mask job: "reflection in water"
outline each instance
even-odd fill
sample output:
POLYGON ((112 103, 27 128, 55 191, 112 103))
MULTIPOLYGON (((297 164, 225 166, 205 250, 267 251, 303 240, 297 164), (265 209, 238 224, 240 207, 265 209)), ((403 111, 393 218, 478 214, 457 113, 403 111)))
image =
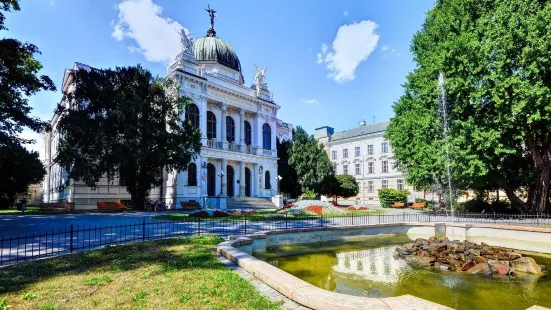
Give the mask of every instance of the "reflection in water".
MULTIPOLYGON (((268 262, 314 285, 328 290, 351 295, 381 297, 409 294, 458 309, 525 309, 533 305, 537 305, 551 307, 551 281, 550 277, 521 276, 510 278, 506 276, 495 276, 487 278, 456 272, 441 272, 409 267, 403 260, 394 260, 392 256, 396 245, 410 242, 410 239, 404 236, 364 239, 351 242, 309 244, 270 249, 265 258, 268 262)), ((539 263, 551 267, 551 262, 549 257, 531 256, 539 263)))

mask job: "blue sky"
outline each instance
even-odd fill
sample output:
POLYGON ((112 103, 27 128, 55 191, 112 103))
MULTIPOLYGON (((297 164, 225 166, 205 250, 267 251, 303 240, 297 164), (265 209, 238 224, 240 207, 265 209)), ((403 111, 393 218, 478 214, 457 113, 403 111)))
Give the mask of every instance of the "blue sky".
MULTIPOLYGON (((401 85, 414 66, 409 48, 413 34, 419 30, 427 12, 434 4, 434 0, 336 1, 322 0, 234 1, 212 0, 209 5, 217 11, 215 26, 217 36, 232 45, 240 59, 246 84, 250 84, 254 75, 254 64, 267 67, 268 86, 274 93, 274 99, 281 107, 278 118, 312 132, 317 127, 328 125, 340 130, 356 127, 363 118, 368 122, 388 120, 393 114, 391 105, 403 92, 401 85)), ((48 120, 61 96, 60 89, 64 70, 78 61, 99 68, 141 64, 155 74, 165 75, 168 62, 175 56, 179 47, 179 37, 174 29, 184 27, 195 37, 204 36, 209 26, 209 19, 205 10, 207 1, 143 0, 21 0, 21 11, 8 14, 6 24, 9 30, 1 35, 35 43, 43 53, 38 57, 44 67, 42 73, 50 76, 59 90, 55 93, 44 92, 30 99, 34 115, 48 120)), ((34 148, 42 149, 40 140, 34 148)))

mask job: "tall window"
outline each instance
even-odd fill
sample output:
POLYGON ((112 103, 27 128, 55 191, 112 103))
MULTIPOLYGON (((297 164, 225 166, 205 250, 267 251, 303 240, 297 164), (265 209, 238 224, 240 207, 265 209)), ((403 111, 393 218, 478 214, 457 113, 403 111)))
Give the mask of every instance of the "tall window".
POLYGON ((373 174, 374 172, 374 163, 372 162, 368 162, 368 174, 373 174))
POLYGON ((334 150, 332 152, 332 160, 337 160, 337 152, 338 151, 334 150))
POLYGON ((399 190, 403 190, 404 188, 404 186, 403 179, 398 179, 397 182, 397 189, 399 190))
POLYGON ((359 157, 360 155, 360 147, 355 147, 355 157, 359 157))
POLYGON ((343 158, 348 158, 348 149, 343 149, 343 158))
POLYGON ((374 151, 373 153, 373 145, 368 145, 367 148, 367 154, 369 155, 373 155, 374 151))
POLYGON ((401 172, 402 170, 401 165, 399 163, 395 163, 395 168, 397 172, 401 172))
POLYGON ((388 188, 388 180, 382 180, 381 187, 384 188, 388 188))
POLYGON ((383 161, 381 162, 382 166, 382 171, 383 173, 387 173, 388 171, 388 161, 383 161))
POLYGON ((343 174, 348 174, 348 165, 343 165, 343 174))
POLYGON ((263 126, 263 149, 267 150, 271 150, 272 149, 271 144, 271 128, 266 122, 263 126))
POLYGON ((270 173, 271 172, 267 171, 265 173, 265 189, 271 189, 271 184, 270 173))
POLYGON ((229 143, 230 141, 230 143, 235 141, 235 124, 233 118, 229 116, 226 116, 226 138, 229 143))
POLYGON ((388 153, 388 144, 387 142, 383 142, 381 145, 381 153, 388 153))
POLYGON ((216 139, 216 117, 213 112, 209 111, 207 113, 207 138, 210 139, 216 139))
POLYGON ((199 111, 198 107, 194 104, 191 104, 186 106, 186 120, 191 122, 192 126, 196 128, 199 128, 199 111))
POLYGON ((355 165, 355 173, 356 175, 360 175, 361 173, 360 165, 361 164, 357 163, 355 165))
POLYGON ((247 145, 251 145, 252 143, 252 130, 251 125, 248 121, 244 121, 245 133, 245 144, 247 145))
POLYGON ((187 171, 188 169, 188 186, 197 186, 197 167, 195 163, 190 163, 188 166, 187 171))
POLYGON ((372 181, 368 181, 367 184, 367 192, 374 192, 374 182, 372 181))

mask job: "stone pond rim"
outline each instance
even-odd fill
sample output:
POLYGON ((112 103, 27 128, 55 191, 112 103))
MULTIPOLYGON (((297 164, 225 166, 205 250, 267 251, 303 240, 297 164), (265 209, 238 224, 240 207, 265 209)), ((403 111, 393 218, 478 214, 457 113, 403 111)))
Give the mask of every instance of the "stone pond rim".
POLYGON ((409 264, 416 267, 430 268, 445 271, 463 271, 469 274, 474 274, 488 276, 493 274, 506 275, 514 275, 515 273, 528 274, 534 274, 539 276, 543 276, 547 274, 546 268, 536 263, 533 258, 523 256, 519 253, 512 250, 496 246, 490 246, 484 243, 478 244, 467 241, 449 241, 447 237, 442 240, 431 237, 428 239, 417 238, 414 243, 409 243, 396 248, 394 255, 394 259, 403 259, 409 264))

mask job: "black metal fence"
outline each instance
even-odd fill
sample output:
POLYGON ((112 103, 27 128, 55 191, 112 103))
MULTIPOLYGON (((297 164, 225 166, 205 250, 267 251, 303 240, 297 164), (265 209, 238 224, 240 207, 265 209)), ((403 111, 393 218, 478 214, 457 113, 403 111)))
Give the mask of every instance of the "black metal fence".
POLYGON ((71 225, 55 231, 14 237, 0 237, 0 265, 6 265, 25 261, 88 250, 96 249, 106 246, 162 239, 181 236, 214 235, 223 236, 249 234, 264 230, 343 226, 373 224, 412 222, 422 222, 426 223, 437 222, 471 223, 534 226, 546 226, 551 227, 551 216, 547 214, 477 214, 471 213, 447 214, 437 214, 426 212, 406 212, 394 214, 372 214, 360 215, 352 213, 341 216, 314 216, 268 215, 264 216, 252 215, 246 215, 216 218, 197 218, 191 217, 176 221, 144 220, 127 224, 100 227, 88 226, 87 227, 71 225))

